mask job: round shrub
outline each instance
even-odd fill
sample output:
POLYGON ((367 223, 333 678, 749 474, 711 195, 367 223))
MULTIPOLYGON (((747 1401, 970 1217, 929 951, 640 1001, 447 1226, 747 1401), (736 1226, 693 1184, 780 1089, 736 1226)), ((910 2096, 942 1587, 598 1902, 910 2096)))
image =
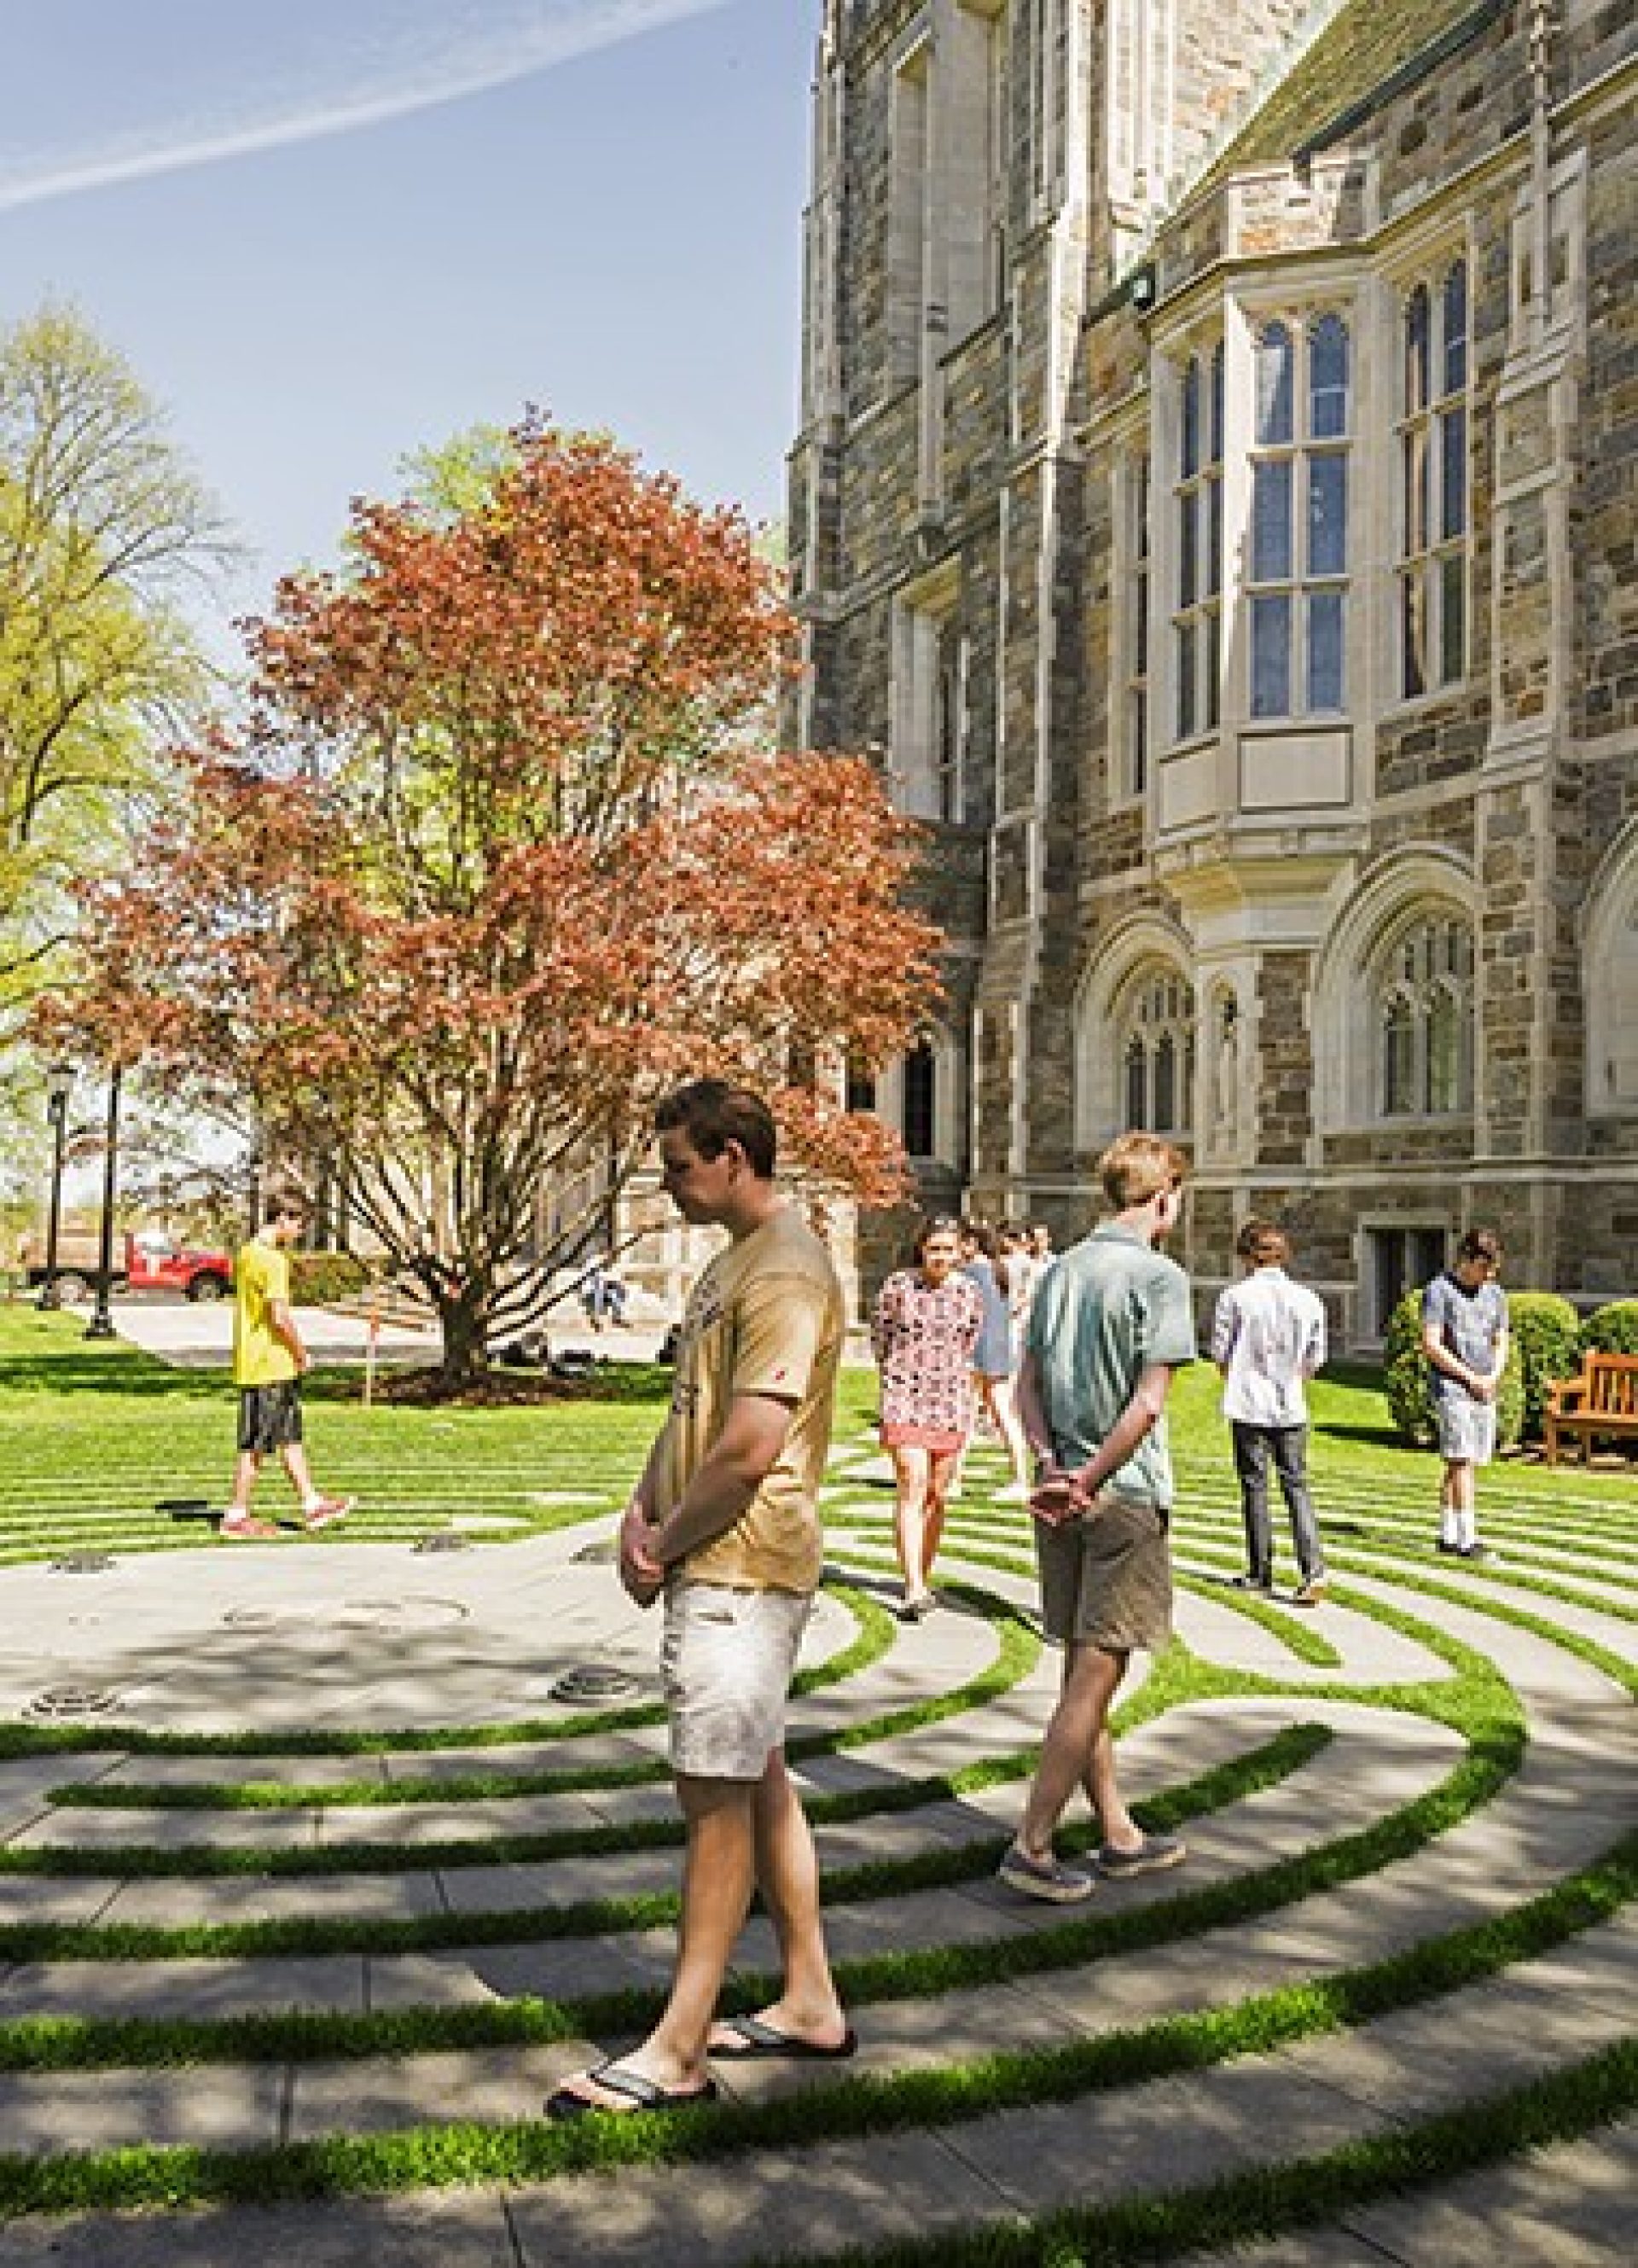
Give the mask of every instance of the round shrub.
POLYGON ((1638 1299, 1612 1301, 1594 1311, 1581 1326, 1580 1343, 1583 1351, 1638 1355, 1638 1299))
POLYGON ((1512 1330, 1522 1368, 1524 1400, 1523 1439, 1540 1440, 1547 1385, 1552 1381, 1576 1374, 1580 1367, 1581 1334, 1579 1319, 1570 1301, 1555 1293, 1523 1291, 1509 1294, 1512 1330))
POLYGON ((1385 1336, 1384 1350, 1384 1388, 1392 1424, 1403 1439, 1417 1447, 1432 1447, 1436 1437, 1428 1378, 1429 1366, 1421 1348, 1421 1291, 1417 1289, 1406 1292, 1394 1307, 1385 1336))
POLYGON ((292 1303, 307 1306, 322 1306, 356 1297, 366 1287, 371 1277, 366 1264, 354 1255, 331 1251, 294 1251, 290 1256, 292 1303))
MULTIPOLYGON (((1385 1336, 1384 1352, 1384 1388, 1392 1423, 1403 1439, 1417 1447, 1434 1447, 1437 1436, 1429 1383, 1429 1366, 1421 1350, 1421 1287, 1407 1291, 1395 1307, 1385 1336)), ((1497 1448, 1515 1447, 1521 1438, 1524 1414, 1524 1381, 1517 1337, 1513 1336, 1497 1401, 1497 1448)))

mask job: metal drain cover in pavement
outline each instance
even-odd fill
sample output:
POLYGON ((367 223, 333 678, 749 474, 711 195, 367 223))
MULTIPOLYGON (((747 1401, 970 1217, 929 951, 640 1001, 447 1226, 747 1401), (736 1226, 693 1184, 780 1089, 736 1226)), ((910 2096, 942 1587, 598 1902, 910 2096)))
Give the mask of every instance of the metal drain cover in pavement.
POLYGON ((550 1698, 572 1703, 599 1703, 625 1698, 638 1691, 638 1681, 629 1674, 608 1665, 590 1663, 575 1668, 558 1679, 549 1689, 550 1698))
POLYGON ((23 1714, 31 1719, 53 1721, 74 1720, 107 1716, 121 1708, 121 1696, 112 1690, 86 1686, 66 1685, 48 1689, 36 1695, 26 1705, 23 1714))
POLYGON ((116 1564, 110 1555, 94 1552, 81 1552, 65 1555, 51 1563, 51 1572, 70 1574, 97 1574, 110 1571, 116 1564))
POLYGON ((612 1565, 617 1557, 617 1546, 612 1540, 603 1540, 583 1546, 572 1555, 574 1564, 587 1565, 612 1565))
POLYGON ((428 1554, 458 1551, 472 1548, 468 1537, 448 1530, 431 1532, 419 1538, 412 1548, 416 1553, 428 1554))

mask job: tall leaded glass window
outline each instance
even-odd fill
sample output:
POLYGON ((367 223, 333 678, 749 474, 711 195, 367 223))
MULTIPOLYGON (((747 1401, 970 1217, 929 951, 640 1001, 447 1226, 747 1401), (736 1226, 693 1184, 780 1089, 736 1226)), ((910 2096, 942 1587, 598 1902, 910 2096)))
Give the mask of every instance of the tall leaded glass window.
POLYGON ((905 1055, 902 1065, 901 1131, 905 1150, 912 1159, 927 1159, 937 1155, 937 1058, 931 1040, 923 1035, 905 1055))
POLYGON ((1350 563, 1349 508, 1353 375, 1351 332, 1341 315, 1326 312, 1303 325, 1276 320, 1265 325, 1256 339, 1251 531, 1248 584, 1251 715, 1257 719, 1339 713, 1347 706, 1346 635, 1350 563))
POLYGON ((1221 342, 1208 354, 1193 355, 1181 371, 1178 475, 1175 497, 1177 518, 1177 581, 1173 617, 1174 738, 1179 741, 1216 728, 1220 718, 1223 544, 1223 487, 1224 414, 1224 351, 1221 342))
POLYGON ((1192 986, 1180 976, 1151 968, 1127 991, 1120 1020, 1126 1121, 1128 1128, 1173 1136, 1190 1134, 1194 1121, 1196 1046, 1194 999, 1192 986))
POLYGON ((1417 283, 1403 304, 1400 331, 1399 626, 1400 693, 1411 699, 1462 679, 1467 671, 1470 488, 1468 466, 1470 329, 1468 269, 1464 257, 1433 281, 1417 283))
POLYGON ((1465 1115, 1473 1106, 1473 944, 1470 925, 1458 916, 1424 917, 1399 932, 1377 968, 1376 1013, 1379 1065, 1378 1108, 1384 1117, 1436 1117, 1465 1115))
POLYGON ((1127 793, 1136 798, 1145 794, 1149 780, 1150 725, 1150 458, 1140 452, 1128 460, 1124 485, 1125 552, 1127 565, 1123 584, 1126 620, 1124 632, 1124 782, 1127 793))

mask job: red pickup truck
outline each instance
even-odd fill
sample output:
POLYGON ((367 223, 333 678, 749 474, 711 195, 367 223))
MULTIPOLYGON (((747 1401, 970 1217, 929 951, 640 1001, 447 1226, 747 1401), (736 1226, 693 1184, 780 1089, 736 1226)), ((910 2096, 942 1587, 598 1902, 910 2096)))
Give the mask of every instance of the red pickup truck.
MULTIPOLYGON (((120 1290, 179 1290, 193 1300, 216 1300, 226 1295, 232 1285, 232 1259, 225 1250, 180 1247, 162 1231, 142 1230, 126 1233, 115 1247, 113 1287, 120 1290)), ((97 1277, 99 1254, 97 1239, 78 1234, 60 1236, 55 1277, 60 1302, 72 1305, 86 1299, 97 1277)), ((25 1243, 20 1256, 27 1285, 42 1289, 48 1279, 42 1243, 25 1243)))

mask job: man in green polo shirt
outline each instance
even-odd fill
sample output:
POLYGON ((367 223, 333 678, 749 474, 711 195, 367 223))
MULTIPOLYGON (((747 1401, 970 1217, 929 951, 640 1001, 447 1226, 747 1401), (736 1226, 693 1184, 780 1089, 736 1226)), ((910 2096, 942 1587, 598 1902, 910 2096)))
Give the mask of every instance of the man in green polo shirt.
POLYGON ((1063 1866, 1052 1848, 1058 1823, 1076 1787, 1083 1786, 1102 1824, 1097 1870, 1114 1879, 1176 1865, 1186 1854, 1179 1838, 1142 1832, 1125 1806, 1118 1784, 1107 1718, 1133 1650, 1159 1651, 1170 1640, 1172 1602, 1169 1521, 1173 1489, 1164 1412, 1173 1371, 1197 1353, 1188 1280, 1182 1269, 1155 1248, 1178 1226, 1187 1163, 1174 1146, 1148 1134, 1128 1133, 1100 1158, 1098 1174, 1114 1215, 1060 1259, 1036 1292, 1018 1395, 1019 1413, 1038 1462, 1033 1511, 1045 1632, 1066 1652, 1061 1691, 1016 1839, 999 1867, 1002 1880, 1029 1897, 1070 1904, 1091 1894, 1094 1876, 1063 1866))

